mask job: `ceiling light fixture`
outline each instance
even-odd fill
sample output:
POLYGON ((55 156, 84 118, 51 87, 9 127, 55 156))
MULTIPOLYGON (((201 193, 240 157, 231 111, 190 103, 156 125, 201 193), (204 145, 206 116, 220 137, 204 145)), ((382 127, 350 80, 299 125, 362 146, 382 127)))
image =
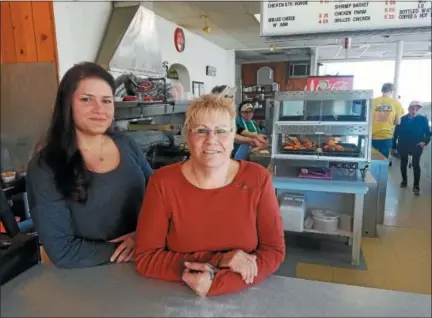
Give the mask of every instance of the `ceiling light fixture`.
POLYGON ((200 16, 205 19, 205 27, 201 30, 206 33, 210 33, 212 29, 210 29, 212 28, 208 26, 208 17, 209 16, 205 15, 200 16))

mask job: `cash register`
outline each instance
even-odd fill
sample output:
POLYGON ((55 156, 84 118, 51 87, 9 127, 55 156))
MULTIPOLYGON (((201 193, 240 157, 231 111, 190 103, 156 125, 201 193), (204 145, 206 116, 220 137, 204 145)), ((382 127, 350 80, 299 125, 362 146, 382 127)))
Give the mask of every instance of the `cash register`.
POLYGON ((5 231, 0 233, 0 285, 3 285, 13 278, 39 263, 41 259, 40 254, 40 247, 37 233, 25 233, 20 230, 3 189, 0 190, 0 220, 5 231))

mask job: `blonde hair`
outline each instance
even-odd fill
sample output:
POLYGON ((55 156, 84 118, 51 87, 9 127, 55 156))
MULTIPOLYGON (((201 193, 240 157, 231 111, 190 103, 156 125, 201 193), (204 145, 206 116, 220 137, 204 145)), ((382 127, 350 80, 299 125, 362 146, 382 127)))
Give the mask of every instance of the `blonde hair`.
POLYGON ((232 122, 232 128, 236 127, 235 126, 236 110, 232 99, 223 97, 219 95, 213 94, 205 94, 194 100, 190 102, 185 114, 185 128, 189 128, 191 123, 198 123, 205 117, 209 114, 222 115, 227 115, 232 122))

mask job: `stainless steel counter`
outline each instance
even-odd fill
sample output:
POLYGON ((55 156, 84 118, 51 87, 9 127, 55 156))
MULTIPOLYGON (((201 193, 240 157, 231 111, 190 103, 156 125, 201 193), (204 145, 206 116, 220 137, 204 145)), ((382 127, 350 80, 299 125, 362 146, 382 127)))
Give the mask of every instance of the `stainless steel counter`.
POLYGON ((185 113, 186 109, 188 105, 189 101, 185 100, 186 101, 175 101, 173 104, 169 103, 151 103, 132 101, 134 102, 127 102, 119 101, 115 102, 115 111, 114 118, 117 120, 122 120, 134 118, 147 117, 185 113))
POLYGON ((259 317, 304 317, 308 316, 323 317, 354 317, 431 317, 431 296, 390 291, 282 277, 272 276, 262 283, 239 293, 209 298, 200 298, 184 285, 138 277, 131 264, 105 266, 82 269, 65 270, 57 269, 49 265, 38 265, 1 287, 1 317, 181 317, 226 317, 230 316, 259 317))
POLYGON ((368 169, 372 177, 373 181, 368 183, 369 190, 365 198, 363 232, 363 236, 368 237, 374 237, 378 236, 377 231, 377 224, 383 224, 384 218, 387 189, 389 166, 389 162, 387 158, 374 149, 372 149, 371 156, 371 161, 368 169))

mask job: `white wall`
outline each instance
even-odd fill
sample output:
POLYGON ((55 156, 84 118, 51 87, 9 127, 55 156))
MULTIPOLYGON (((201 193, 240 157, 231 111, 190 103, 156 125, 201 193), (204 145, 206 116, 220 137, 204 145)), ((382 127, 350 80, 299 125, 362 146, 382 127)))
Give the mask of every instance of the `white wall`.
MULTIPOLYGON (((60 78, 75 63, 83 61, 95 61, 111 11, 112 2, 54 2, 54 10, 58 51, 60 78)), ((174 31, 177 25, 158 16, 156 16, 156 25, 159 35, 162 61, 167 61, 171 65, 175 63, 183 64, 188 69, 191 81, 197 81, 204 82, 206 92, 210 92, 214 86, 225 84, 235 86, 235 51, 226 50, 189 31, 184 29, 186 44, 185 50, 180 53, 176 51, 174 44, 174 31), (216 67, 216 77, 206 76, 205 71, 207 65, 216 67)))
POLYGON ((53 4, 57 42, 60 79, 68 69, 78 62, 87 61, 95 61, 110 15, 112 2, 60 2, 54 1, 53 4))
POLYGON ((235 86, 235 55, 234 51, 226 50, 189 31, 184 29, 186 45, 184 51, 180 53, 176 51, 174 44, 174 31, 177 25, 160 17, 156 17, 156 26, 159 33, 160 43, 160 47, 163 61, 167 61, 171 65, 175 63, 179 63, 184 65, 188 69, 191 81, 195 81, 204 82, 205 90, 208 94, 214 86, 225 84, 231 86, 235 86), (205 74, 207 65, 216 67, 216 76, 212 77, 205 74))

